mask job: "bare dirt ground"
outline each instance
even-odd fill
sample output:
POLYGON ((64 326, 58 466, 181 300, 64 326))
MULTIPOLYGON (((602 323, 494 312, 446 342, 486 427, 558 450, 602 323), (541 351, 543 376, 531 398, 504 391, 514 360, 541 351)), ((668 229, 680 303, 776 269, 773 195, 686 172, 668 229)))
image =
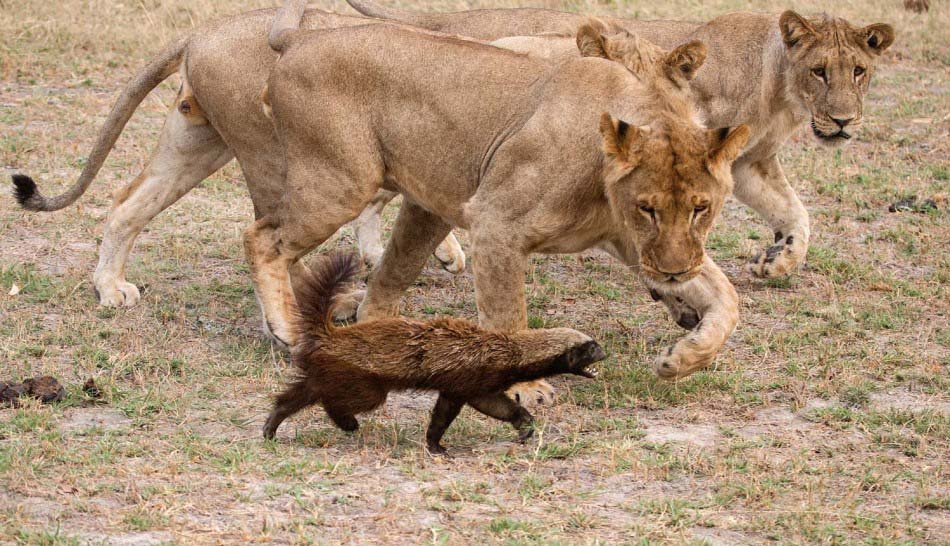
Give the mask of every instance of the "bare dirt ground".
MULTIPOLYGON (((528 445, 515 444, 512 430, 465 410, 446 438, 452 459, 432 459, 420 444, 431 397, 417 394, 396 395, 352 436, 334 429, 319 410, 288 421, 275 443, 261 440, 262 420, 288 366, 263 338, 239 236, 252 212, 238 169, 228 166, 150 224, 133 253, 128 278, 145 289, 142 303, 128 311, 97 308, 91 281, 99 235, 112 195, 143 168, 177 84, 173 77, 148 99, 130 123, 95 184, 78 206, 50 215, 24 214, 6 197, 0 203, 0 381, 50 373, 68 385, 67 399, 49 407, 32 402, 0 411, 0 544, 434 543, 950 544, 950 411, 948 303, 950 136, 950 21, 945 3, 935 2, 927 15, 905 12, 897 0, 780 3, 773 0, 663 3, 546 3, 546 7, 651 18, 705 19, 736 9, 826 11, 865 23, 890 22, 899 38, 878 71, 866 104, 864 129, 846 150, 821 149, 804 133, 790 142, 782 162, 812 214, 814 236, 806 268, 789 278, 765 283, 742 275, 742 264, 772 236, 747 208, 730 202, 708 246, 742 294, 742 322, 713 368, 673 385, 656 380, 646 367, 657 349, 681 334, 629 271, 602 255, 537 257, 527 280, 532 324, 582 328, 602 341, 611 355, 597 381, 559 380, 557 405, 537 411, 539 433, 528 445), (888 204, 909 196, 938 199, 938 211, 889 213, 888 204), (92 376, 105 394, 95 401, 80 388, 92 376)), ((73 181, 119 86, 167 41, 207 20, 276 2, 223 0, 60 1, 0 0, 0 168, 34 174, 50 193, 73 181)), ((475 317, 471 272, 456 277, 430 266, 405 299, 406 314, 475 317)), ((464 2, 417 4, 418 9, 465 9, 464 2)), ((471 6, 514 6, 514 2, 488 0, 471 6)), ((346 12, 346 5, 330 1, 320 6, 346 12)), ((336 246, 353 245, 345 233, 336 246)))

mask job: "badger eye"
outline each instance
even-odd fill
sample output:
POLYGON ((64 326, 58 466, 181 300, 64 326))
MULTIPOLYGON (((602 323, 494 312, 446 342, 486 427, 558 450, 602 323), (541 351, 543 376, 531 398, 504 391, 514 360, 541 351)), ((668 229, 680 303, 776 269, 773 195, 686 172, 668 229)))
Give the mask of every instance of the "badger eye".
POLYGON ((858 66, 857 65, 854 69, 854 75, 856 78, 862 76, 866 71, 866 69, 862 67, 858 66))
POLYGON ((820 79, 824 81, 826 77, 825 69, 822 67, 816 67, 811 70, 812 74, 820 79))

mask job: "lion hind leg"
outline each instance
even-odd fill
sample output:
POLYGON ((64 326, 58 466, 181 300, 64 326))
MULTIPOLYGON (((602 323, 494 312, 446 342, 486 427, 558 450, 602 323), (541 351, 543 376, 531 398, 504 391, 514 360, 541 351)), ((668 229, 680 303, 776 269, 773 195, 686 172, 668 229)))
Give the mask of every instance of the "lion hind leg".
MULTIPOLYGON (((384 248, 382 244, 381 219, 385 206, 395 198, 397 193, 386 190, 380 190, 370 203, 352 224, 357 236, 360 255, 366 265, 371 269, 376 267, 382 259, 384 248)), ((459 274, 465 270, 466 256, 455 236, 450 232, 434 251, 434 255, 440 263, 444 269, 454 274, 459 274)))
POLYGON ((456 274, 462 273, 465 269, 466 265, 466 256, 454 234, 450 232, 435 250, 434 254, 441 264, 443 268, 451 273, 456 274))
POLYGON ((384 249, 382 244, 381 221, 382 213, 387 204, 393 200, 397 194, 387 190, 380 190, 361 213, 352 223, 357 237, 360 256, 366 265, 370 268, 375 268, 382 258, 384 249))
POLYGON ((451 227, 440 218, 409 199, 405 199, 397 217, 392 236, 380 262, 374 271, 369 281, 365 297, 359 307, 358 316, 359 321, 373 320, 397 315, 401 298, 405 290, 420 274, 429 256, 450 231, 451 227))
POLYGON ((137 236, 148 222, 232 159, 233 155, 216 131, 209 125, 196 124, 188 120, 176 106, 169 114, 158 144, 146 168, 129 184, 116 193, 113 206, 105 223, 98 264, 93 277, 100 304, 107 307, 134 306, 140 299, 139 288, 125 280, 126 263, 137 236))
POLYGON ((331 237, 339 228, 357 217, 382 184, 381 170, 362 164, 363 172, 350 171, 348 167, 338 168, 308 151, 300 154, 289 153, 287 188, 278 210, 255 221, 244 233, 244 245, 257 298, 263 313, 265 330, 281 346, 292 346, 294 342, 290 321, 296 307, 292 284, 291 271, 299 259, 331 237), (379 175, 374 179, 373 170, 379 175))

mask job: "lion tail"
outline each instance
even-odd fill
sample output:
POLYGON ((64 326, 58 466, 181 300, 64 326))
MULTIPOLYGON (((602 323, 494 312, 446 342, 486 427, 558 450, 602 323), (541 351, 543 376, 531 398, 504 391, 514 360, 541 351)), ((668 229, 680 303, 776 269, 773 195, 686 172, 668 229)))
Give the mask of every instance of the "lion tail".
POLYGON ((302 19, 307 7, 307 0, 285 0, 284 4, 280 8, 277 13, 268 36, 268 44, 276 52, 281 53, 289 45, 291 38, 295 33, 293 31, 298 30, 302 19))
POLYGON ((35 182, 31 177, 21 174, 13 174, 12 179, 14 186, 14 197, 23 209, 34 211, 56 211, 70 205, 83 195, 95 178, 128 121, 141 103, 153 89, 179 68, 189 37, 185 36, 167 47, 143 69, 139 71, 122 92, 114 104, 98 136, 97 140, 77 181, 65 193, 52 197, 46 197, 40 193, 35 182))
POLYGON ((438 14, 429 14, 385 7, 370 0, 346 0, 351 7, 358 12, 366 16, 409 24, 432 30, 438 30, 439 23, 438 18, 438 14))

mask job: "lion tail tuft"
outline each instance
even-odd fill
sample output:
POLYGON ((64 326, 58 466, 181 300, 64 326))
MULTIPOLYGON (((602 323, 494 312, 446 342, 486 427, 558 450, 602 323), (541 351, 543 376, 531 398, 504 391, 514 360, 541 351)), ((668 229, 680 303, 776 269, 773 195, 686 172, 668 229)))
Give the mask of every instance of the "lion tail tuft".
POLYGON ((13 192, 14 197, 19 205, 24 209, 36 211, 43 210, 42 204, 46 199, 38 192, 36 183, 31 177, 21 174, 13 174, 12 179, 14 185, 13 192))

